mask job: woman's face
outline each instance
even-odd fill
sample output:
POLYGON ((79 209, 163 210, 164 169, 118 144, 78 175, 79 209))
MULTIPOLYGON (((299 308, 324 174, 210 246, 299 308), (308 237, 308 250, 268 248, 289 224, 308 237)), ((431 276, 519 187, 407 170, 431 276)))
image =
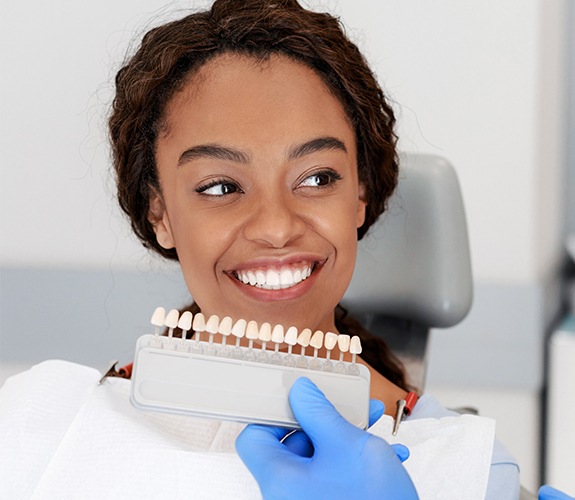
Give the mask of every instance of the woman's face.
POLYGON ((341 105, 313 70, 284 56, 274 56, 263 62, 244 56, 226 54, 212 60, 202 67, 172 99, 167 106, 163 129, 158 138, 156 153, 161 192, 152 197, 150 219, 154 225, 158 241, 165 248, 176 248, 187 285, 194 299, 205 314, 229 315, 235 320, 242 319, 334 331, 334 308, 344 294, 352 275, 357 249, 356 229, 364 222, 365 206, 357 172, 355 135, 341 105))

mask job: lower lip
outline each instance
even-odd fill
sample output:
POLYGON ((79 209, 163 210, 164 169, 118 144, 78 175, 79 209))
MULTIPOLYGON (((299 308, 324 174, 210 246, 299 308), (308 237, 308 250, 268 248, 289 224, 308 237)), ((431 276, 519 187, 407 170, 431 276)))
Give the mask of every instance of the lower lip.
POLYGON ((296 299, 306 294, 313 286, 321 270, 321 266, 316 265, 313 272, 308 278, 289 288, 274 290, 270 290, 245 284, 234 277, 230 275, 226 275, 240 291, 250 297, 259 301, 265 301, 269 302, 278 301, 284 301, 296 299))

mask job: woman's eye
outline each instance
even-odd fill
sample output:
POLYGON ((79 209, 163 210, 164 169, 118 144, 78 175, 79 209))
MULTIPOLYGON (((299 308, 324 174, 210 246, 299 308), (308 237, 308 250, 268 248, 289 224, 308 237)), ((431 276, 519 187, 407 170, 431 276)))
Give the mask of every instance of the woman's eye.
POLYGON ((195 190, 200 194, 211 196, 223 196, 227 195, 232 194, 239 191, 238 187, 235 183, 220 181, 215 181, 208 184, 199 187, 195 190))
POLYGON ((307 187, 321 187, 330 185, 337 181, 341 179, 340 175, 333 171, 327 171, 323 172, 317 172, 311 175, 304 179, 300 186, 307 187))

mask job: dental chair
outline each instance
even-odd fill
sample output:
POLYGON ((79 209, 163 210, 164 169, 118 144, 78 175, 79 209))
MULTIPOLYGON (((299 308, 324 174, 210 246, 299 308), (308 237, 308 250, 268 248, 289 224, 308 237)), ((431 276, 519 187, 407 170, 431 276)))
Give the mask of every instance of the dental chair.
POLYGON ((467 228, 461 191, 454 169, 446 160, 437 156, 408 154, 401 157, 398 187, 389 201, 387 210, 373 226, 360 242, 354 275, 342 303, 369 331, 383 338, 405 365, 411 384, 420 389, 424 388, 427 344, 430 329, 451 327, 459 323, 467 314, 472 304, 472 277, 467 228))
MULTIPOLYGON (((423 391, 425 381, 427 344, 430 328, 449 328, 463 320, 471 308, 473 293, 471 264, 466 219, 460 187, 454 169, 445 159, 431 155, 401 155, 398 187, 389 201, 387 210, 371 228, 360 242, 353 278, 342 303, 370 332, 383 338, 405 366, 411 385, 423 391)), ((536 500, 536 496, 522 487, 519 500, 536 500)), ((459 413, 478 413, 474 408, 456 408, 459 413)))

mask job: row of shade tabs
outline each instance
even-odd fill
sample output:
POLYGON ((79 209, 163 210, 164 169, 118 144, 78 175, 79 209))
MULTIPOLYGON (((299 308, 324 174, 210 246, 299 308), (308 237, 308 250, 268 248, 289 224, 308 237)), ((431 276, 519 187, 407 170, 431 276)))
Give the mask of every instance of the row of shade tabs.
POLYGON ((166 313, 164 307, 157 307, 152 316, 151 322, 155 327, 155 334, 150 341, 150 346, 206 355, 212 355, 259 362, 342 373, 357 374, 356 356, 362 352, 360 337, 330 332, 314 331, 306 327, 300 331, 292 325, 286 329, 280 324, 273 326, 269 323, 258 324, 257 321, 240 319, 235 322, 228 316, 221 319, 216 314, 206 318, 200 311, 194 315, 188 311, 181 313, 175 308, 166 313), (332 352, 337 345, 339 353, 338 359, 332 359, 332 352), (181 331, 181 336, 175 336, 173 331, 178 327, 181 331), (347 352, 351 355, 351 361, 343 361, 347 352), (235 337, 235 343, 227 343, 230 336, 235 337), (167 328, 167 335, 160 335, 161 330, 167 328), (194 332, 193 339, 187 339, 190 331, 194 332), (299 353, 295 354, 292 350, 299 345, 299 353), (219 333, 219 342, 214 341, 219 333), (321 348, 326 349, 320 353, 321 348))

